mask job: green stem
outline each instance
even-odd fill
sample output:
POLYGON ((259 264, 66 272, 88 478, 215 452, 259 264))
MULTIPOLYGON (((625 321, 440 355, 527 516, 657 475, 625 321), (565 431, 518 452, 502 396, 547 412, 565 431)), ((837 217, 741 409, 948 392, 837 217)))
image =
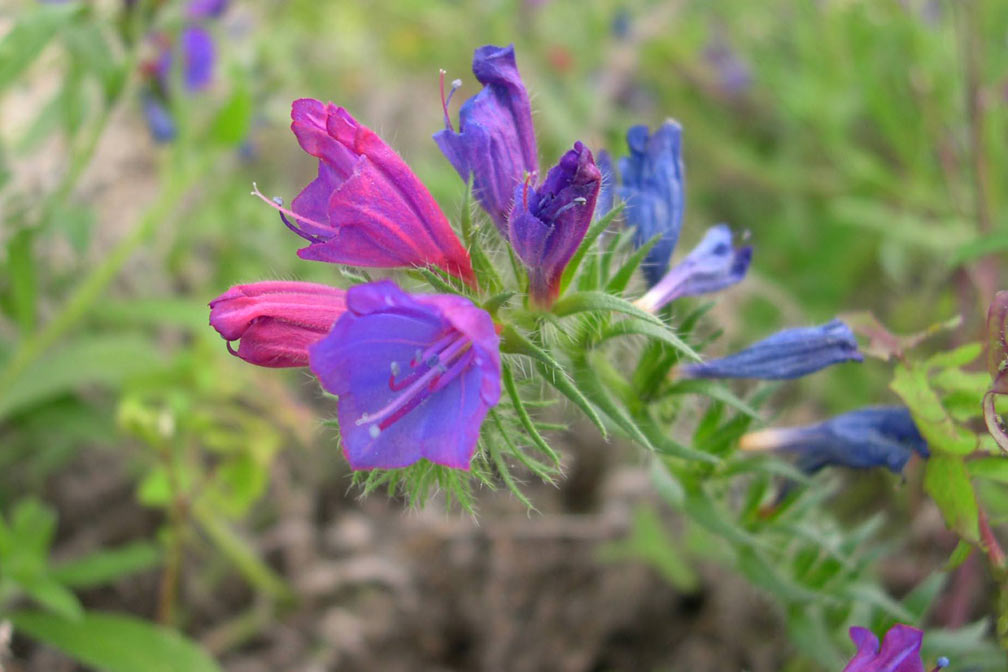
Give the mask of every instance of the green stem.
POLYGON ((174 212, 180 199, 192 184, 198 180, 203 170, 194 170, 185 175, 177 171, 173 173, 159 197, 130 232, 110 251, 106 257, 79 285, 56 315, 41 330, 22 341, 0 372, 0 397, 17 382, 19 376, 67 333, 90 309, 140 246, 150 237, 158 225, 174 212))

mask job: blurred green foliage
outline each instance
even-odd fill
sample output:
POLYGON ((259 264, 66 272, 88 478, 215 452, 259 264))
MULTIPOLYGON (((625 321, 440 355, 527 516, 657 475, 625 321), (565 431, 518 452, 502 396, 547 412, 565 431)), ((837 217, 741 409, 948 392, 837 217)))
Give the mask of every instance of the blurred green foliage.
MULTIPOLYGON (((137 669, 131 652, 93 650, 93 639, 111 631, 190 670, 215 668, 204 655, 171 633, 132 618, 84 611, 74 591, 157 566, 171 579, 184 549, 205 545, 224 557, 268 602, 289 600, 289 590, 245 539, 278 451, 320 443, 330 463, 338 459, 332 435, 311 436, 321 422, 297 373, 251 371, 233 360, 206 324, 206 302, 232 283, 272 278, 341 282, 340 269, 296 261, 298 243, 248 191, 252 181, 289 200, 316 170, 286 130, 290 101, 303 96, 337 101, 394 144, 450 214, 465 206, 465 189, 429 138, 443 124, 437 85, 438 67, 463 80, 456 102, 479 90, 468 69, 474 46, 513 42, 532 97, 542 161, 547 166, 577 139, 620 156, 626 127, 676 117, 684 126, 688 200, 683 250, 716 221, 750 232, 757 250, 751 279, 705 309, 718 333, 694 334, 698 345, 723 331, 719 349, 755 340, 788 323, 818 323, 842 311, 868 308, 896 331, 915 331, 960 312, 965 326, 946 341, 973 341, 992 291, 1005 281, 997 265, 1007 248, 1008 4, 997 0, 937 1, 779 0, 533 2, 527 0, 371 3, 263 0, 236 2, 214 29, 220 58, 211 90, 172 98, 179 137, 169 146, 157 146, 146 136, 139 94, 152 31, 178 34, 182 3, 149 0, 127 13, 117 1, 42 3, 15 0, 0 8, 0 533, 0 616, 11 616, 18 628, 104 670, 137 669), (48 482, 94 451, 113 455, 136 484, 137 502, 164 514, 161 535, 57 564, 48 556, 58 536, 53 508, 39 502, 48 482)), ((690 388, 670 392, 686 420, 653 464, 655 488, 690 523, 674 540, 663 537, 661 517, 641 509, 631 538, 602 552, 605 558, 643 557, 683 589, 694 584, 690 562, 715 558, 779 598, 797 653, 792 669, 839 666, 847 650, 841 627, 850 623, 924 622, 944 584, 941 569, 898 601, 880 589, 873 568, 879 557, 902 549, 898 531, 912 513, 895 506, 887 529, 898 538, 883 545, 872 496, 855 489, 857 516, 840 524, 827 510, 843 494, 833 487, 802 492, 771 517, 760 514, 779 476, 800 477, 777 461, 744 462, 730 454, 730 443, 761 415, 806 418, 892 398, 889 367, 871 361, 740 398, 722 389, 719 402, 702 409, 682 400, 690 388), (722 465, 681 467, 687 449, 728 457, 722 465)), ((974 482, 995 526, 1006 521, 1005 462, 991 456, 964 462, 956 437, 976 416, 984 385, 961 360, 897 365, 893 389, 948 442, 924 483, 967 538, 974 538, 975 513, 959 489, 944 497, 951 472, 974 482)), ((962 631, 929 633, 927 654, 956 656, 979 669, 1004 669, 979 623, 962 631)), ((603 386, 615 379, 586 354, 579 386, 603 386)), ((161 614, 168 625, 185 625, 168 601, 161 614)))

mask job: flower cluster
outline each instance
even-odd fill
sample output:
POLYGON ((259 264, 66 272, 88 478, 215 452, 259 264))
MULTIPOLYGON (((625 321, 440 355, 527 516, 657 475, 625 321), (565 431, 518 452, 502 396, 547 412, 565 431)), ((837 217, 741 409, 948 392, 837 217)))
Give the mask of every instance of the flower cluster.
POLYGON ((176 59, 181 55, 181 80, 186 91, 193 92, 204 90, 212 83, 214 67, 216 62, 216 51, 212 36, 207 27, 209 20, 218 18, 226 11, 229 0, 190 0, 185 8, 185 24, 180 34, 178 46, 165 33, 157 33, 150 38, 157 55, 143 64, 142 69, 147 81, 142 97, 142 107, 152 138, 158 142, 169 142, 175 138, 176 132, 175 122, 169 110, 176 59))
MULTIPOLYGON (((463 244, 429 191, 394 150, 341 106, 307 98, 292 104, 292 130, 301 148, 317 161, 317 175, 289 204, 254 193, 278 212, 284 225, 307 243, 297 254, 303 259, 367 268, 415 270, 442 293, 409 293, 389 279, 343 289, 303 282, 264 282, 235 286, 210 303, 210 321, 237 357, 264 367, 309 367, 323 388, 338 397, 338 421, 344 453, 352 469, 399 469, 422 459, 467 471, 477 451, 484 419, 499 399, 505 381, 520 425, 540 446, 542 441, 502 365, 500 333, 518 333, 497 311, 516 293, 524 293, 526 314, 515 322, 533 330, 519 350, 544 365, 555 366, 534 329, 559 309, 566 269, 582 250, 589 228, 596 237, 613 217, 614 195, 621 198, 648 289, 632 304, 615 295, 605 300, 582 296, 584 306, 613 306, 635 320, 625 333, 644 333, 667 343, 677 341, 657 315, 676 299, 720 291, 742 281, 752 260, 752 247, 736 244, 727 225, 715 225, 681 261, 669 268, 685 215, 681 127, 670 120, 653 132, 641 125, 627 132, 629 155, 618 160, 619 180, 605 150, 596 157, 583 142, 575 142, 542 177, 529 98, 519 73, 513 48, 488 45, 475 50, 471 68, 482 89, 461 106, 456 130, 448 110, 452 94, 463 84, 456 79, 447 97, 441 72, 441 101, 445 127, 432 138, 484 210, 513 261, 518 291, 497 293, 501 280, 469 237, 463 244)), ((800 461, 811 470, 829 464, 903 466, 909 448, 927 454, 908 417, 867 411, 814 428, 752 435, 748 446, 806 452, 800 461)), ((824 326, 784 330, 731 356, 678 367, 678 377, 788 379, 806 375, 833 364, 862 359, 852 332, 836 319, 824 326)), ((597 419, 581 391, 561 386, 560 390, 597 419)), ((204 16, 222 3, 192 1, 189 14, 204 16)), ((512 442, 499 416, 496 429, 512 442)))

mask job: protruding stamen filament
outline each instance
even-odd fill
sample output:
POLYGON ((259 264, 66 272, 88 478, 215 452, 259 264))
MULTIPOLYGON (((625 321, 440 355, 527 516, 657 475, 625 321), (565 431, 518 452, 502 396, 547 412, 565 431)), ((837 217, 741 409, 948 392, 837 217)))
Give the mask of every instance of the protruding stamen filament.
POLYGON ((472 355, 471 347, 472 343, 468 337, 454 331, 439 339, 410 365, 416 370, 400 382, 395 380, 395 373, 390 377, 389 386, 392 391, 401 393, 397 395, 383 408, 373 413, 365 413, 356 421, 356 425, 371 424, 381 430, 385 429, 421 403, 434 392, 444 388, 466 368, 472 355))
POLYGON ((583 197, 574 198, 570 203, 565 205, 556 211, 553 216, 556 217, 569 210, 575 207, 584 205, 587 203, 587 199, 583 197))
POLYGON ((299 223, 303 222, 322 230, 332 230, 331 226, 314 221, 283 207, 283 199, 276 197, 271 199, 262 194, 259 190, 255 182, 253 182, 253 190, 250 194, 259 198, 279 212, 282 220, 287 227, 295 233, 310 242, 314 243, 325 242, 324 238, 318 235, 310 233, 288 220, 284 215, 289 215, 294 221, 299 223))
POLYGON ((939 672, 950 665, 950 661, 947 657, 941 656, 936 661, 936 666, 932 672, 939 672))
POLYGON ((445 124, 446 128, 452 132, 454 131, 448 111, 448 106, 455 91, 462 86, 462 82, 459 78, 452 81, 450 90, 446 97, 445 88, 445 81, 446 71, 443 69, 439 69, 439 86, 445 124))

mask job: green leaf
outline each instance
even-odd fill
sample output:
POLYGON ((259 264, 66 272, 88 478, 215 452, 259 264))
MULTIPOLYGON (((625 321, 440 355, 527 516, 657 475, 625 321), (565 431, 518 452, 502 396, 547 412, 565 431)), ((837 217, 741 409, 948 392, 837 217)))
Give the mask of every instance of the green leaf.
POLYGON ((914 615, 902 604, 895 600, 876 585, 868 583, 858 583, 846 587, 845 595, 851 602, 870 605, 877 607, 894 619, 904 623, 914 622, 914 615))
POLYGON ((966 561, 974 550, 974 546, 969 542, 965 540, 960 540, 956 547, 951 554, 942 569, 946 572, 950 572, 956 569, 966 561))
POLYGON ((36 300, 37 288, 34 252, 34 231, 24 229, 13 235, 7 246, 8 261, 7 266, 11 290, 11 313, 24 336, 34 330, 36 315, 36 300))
POLYGON ((581 267, 581 262, 597 238, 613 221, 622 210, 624 204, 619 204, 608 213, 591 224, 585 235, 563 272, 560 285, 560 293, 563 294, 581 267))
POLYGON ((247 137, 252 117, 253 106, 250 94, 245 87, 238 87, 225 104, 217 113, 210 127, 210 135, 213 140, 229 146, 237 146, 247 137))
POLYGON ((979 543, 978 508, 974 492, 965 465, 960 457, 953 455, 933 454, 926 463, 924 487, 938 505, 948 527, 964 539, 974 543, 979 543))
POLYGON ((632 317, 618 321, 604 329, 597 342, 601 342, 614 337, 630 335, 643 335, 666 344, 694 361, 701 362, 701 356, 682 340, 668 327, 656 325, 652 319, 644 320, 632 317))
POLYGON ((22 611, 12 614, 10 618, 16 629, 37 640, 59 649, 74 659, 105 672, 220 672, 220 668, 204 650, 177 632, 151 624, 131 616, 110 613, 88 612, 78 619, 72 620, 41 612, 22 611))
POLYGON ((20 13, 17 23, 0 42, 0 93, 9 86, 35 59, 52 39, 78 16, 82 9, 82 4, 74 3, 45 4, 39 3, 20 13))
POLYGON ((555 464, 559 464, 559 457, 538 431, 527 410, 519 394, 511 368, 506 363, 502 363, 502 379, 522 426, 539 449, 552 460, 555 464))
POLYGON ((661 234, 658 234, 649 241, 636 250, 624 263, 617 271, 609 281, 606 286, 606 290, 614 294, 621 294, 625 290, 631 279, 635 270, 640 266, 646 256, 661 238, 661 234))
POLYGON ((622 298, 601 291, 588 291, 574 293, 566 296, 557 301, 552 308, 552 312, 559 317, 564 317, 582 312, 610 313, 614 312, 629 315, 661 327, 665 326, 658 318, 622 298))
POLYGON ((735 395, 722 384, 713 381, 697 379, 683 379, 675 382, 669 387, 668 394, 682 394, 686 393, 699 394, 722 402, 748 416, 756 420, 762 419, 757 411, 735 395))
POLYGON ((625 409, 610 392, 607 386, 603 384, 597 375, 593 365, 588 362, 586 358, 582 358, 579 362, 575 362, 573 376, 574 380, 587 398, 629 436, 633 440, 649 450, 656 452, 656 448, 625 409))
POLYGON ((65 587, 49 577, 40 577, 30 581, 19 581, 18 584, 24 592, 38 604, 58 616, 69 619, 79 619, 84 613, 82 607, 74 594, 65 587))
POLYGON ((648 506, 640 505, 634 511, 629 538, 605 544, 599 549, 600 559, 604 562, 617 562, 628 559, 641 561, 652 567, 668 582, 681 591, 690 592, 696 589, 699 582, 697 576, 684 558, 680 548, 683 544, 677 544, 670 540, 656 511, 648 506))
POLYGON ((0 400, 0 419, 62 394, 75 390, 84 385, 95 384, 113 386, 132 376, 150 371, 158 367, 161 359, 155 345, 143 338, 126 335, 111 336, 93 336, 72 342, 48 356, 35 361, 30 368, 23 372, 0 400))
POLYGON ((1004 483, 1008 483, 1008 457, 1004 456, 992 456, 973 460, 967 463, 967 468, 970 475, 977 477, 1004 483))
POLYGON ((590 402, 573 383, 565 370, 551 355, 533 343, 526 337, 509 325, 504 327, 501 336, 501 352, 523 355, 533 359, 537 369, 544 380, 576 405, 599 429, 604 438, 608 436, 608 431, 604 423, 590 402))
POLYGON ((952 368, 965 366, 979 357, 983 350, 983 343, 976 342, 966 344, 952 350, 944 352, 940 352, 930 357, 923 362, 923 367, 928 370, 938 368, 952 368))
POLYGON ((969 454, 977 448, 977 438, 972 433, 955 423, 943 406, 940 399, 931 388, 924 368, 918 365, 897 365, 890 387, 904 400, 910 410, 919 429, 933 450, 960 455, 969 454))
POLYGON ((55 580, 67 586, 75 588, 88 588, 112 582, 124 576, 148 570, 159 565, 161 561, 161 550, 159 545, 151 542, 141 541, 116 548, 96 551, 85 556, 60 564, 50 570, 50 576, 55 580))

